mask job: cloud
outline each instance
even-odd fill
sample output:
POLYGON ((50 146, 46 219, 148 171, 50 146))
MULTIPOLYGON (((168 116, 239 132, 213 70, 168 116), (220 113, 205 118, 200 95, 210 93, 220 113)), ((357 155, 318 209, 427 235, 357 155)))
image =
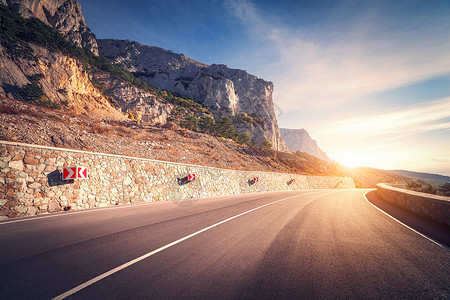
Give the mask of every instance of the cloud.
POLYGON ((274 82, 274 100, 284 112, 282 120, 290 122, 290 127, 307 128, 325 151, 334 159, 348 165, 362 165, 388 169, 414 168, 418 170, 448 173, 448 167, 443 169, 448 157, 450 126, 450 95, 444 92, 441 99, 427 102, 432 96, 413 106, 410 99, 390 102, 391 109, 386 108, 386 100, 375 103, 374 95, 442 76, 450 73, 450 41, 447 37, 450 30, 450 18, 437 10, 445 8, 425 2, 397 1, 370 1, 359 3, 357 8, 354 1, 331 1, 323 11, 310 11, 313 6, 309 6, 305 12, 299 11, 288 15, 296 17, 296 21, 289 23, 278 17, 255 2, 247 0, 226 0, 226 6, 233 17, 238 20, 250 37, 246 56, 259 58, 245 61, 246 67, 256 71, 257 75, 274 82), (302 22, 297 13, 303 14, 309 21, 302 22), (431 166, 433 156, 435 160, 435 167, 431 166))
POLYGON ((311 108, 337 107, 368 94, 402 86, 437 76, 450 73, 450 39, 443 38, 445 28, 450 29, 450 22, 430 19, 426 22, 423 18, 408 21, 408 26, 393 23, 385 10, 366 11, 360 10, 348 15, 352 26, 343 26, 332 23, 332 17, 324 18, 322 28, 310 27, 306 23, 304 28, 299 29, 268 22, 266 16, 250 1, 227 0, 226 3, 229 10, 255 38, 271 43, 265 51, 277 53, 277 59, 267 63, 266 68, 260 67, 266 78, 275 82, 276 100, 284 111, 294 111, 306 105, 311 108))
POLYGON ((442 163, 450 163, 450 159, 443 159, 435 158, 434 157, 433 162, 442 163))
POLYGON ((450 118, 450 97, 440 99, 427 103, 413 106, 406 108, 398 109, 375 115, 368 115, 362 116, 327 124, 327 129, 317 133, 320 136, 336 135, 337 134, 351 136, 357 138, 364 136, 365 138, 375 136, 395 136, 402 135, 402 136, 437 130, 450 130, 450 122, 445 122, 446 119, 450 118))

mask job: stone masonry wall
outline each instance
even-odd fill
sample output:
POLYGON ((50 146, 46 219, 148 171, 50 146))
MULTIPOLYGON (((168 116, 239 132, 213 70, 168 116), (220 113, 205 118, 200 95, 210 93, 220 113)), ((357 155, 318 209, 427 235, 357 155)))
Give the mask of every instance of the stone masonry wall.
POLYGON ((411 191, 406 190, 389 186, 385 184, 377 184, 377 193, 383 200, 423 217, 450 226, 450 197, 439 196, 435 195, 411 191))
POLYGON ((178 201, 184 199, 240 194, 257 192, 311 189, 355 188, 353 179, 348 177, 309 176, 266 172, 240 171, 143 159, 121 156, 7 142, 0 141, 0 220, 60 211, 69 207, 74 210, 142 202, 165 201, 178 201), (77 179, 70 181, 62 181, 62 169, 69 166, 83 166, 88 168, 88 180, 77 179), (184 178, 189 173, 196 173, 196 180, 183 185, 178 184, 177 178, 184 178), (259 181, 253 184, 249 181, 254 177, 259 177, 259 181), (296 179, 295 183, 289 184, 290 179, 296 179))

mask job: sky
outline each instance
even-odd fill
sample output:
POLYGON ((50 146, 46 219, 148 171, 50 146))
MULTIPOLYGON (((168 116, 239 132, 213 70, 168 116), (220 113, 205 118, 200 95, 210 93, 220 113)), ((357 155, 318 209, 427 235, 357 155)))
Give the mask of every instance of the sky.
POLYGON ((400 169, 441 174, 450 176, 450 0, 379 0, 375 1, 339 0, 280 1, 231 0, 149 1, 79 0, 87 24, 98 38, 129 39, 143 44, 162 47, 208 64, 225 64, 232 68, 241 69, 275 84, 273 99, 278 112, 279 127, 306 129, 330 158, 346 166, 365 166, 383 169, 400 169))

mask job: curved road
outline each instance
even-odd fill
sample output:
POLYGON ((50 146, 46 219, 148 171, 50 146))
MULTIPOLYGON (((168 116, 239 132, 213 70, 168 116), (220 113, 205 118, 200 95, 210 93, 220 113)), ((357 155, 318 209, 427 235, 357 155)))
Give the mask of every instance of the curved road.
POLYGON ((46 299, 67 297, 77 299, 167 299, 171 298, 222 299, 283 299, 330 298, 375 299, 384 298, 427 299, 448 299, 450 295, 450 251, 432 242, 388 217, 365 200, 364 195, 367 190, 317 190, 297 192, 267 193, 204 199, 190 201, 122 206, 22 219, 0 223, 0 299, 46 299))

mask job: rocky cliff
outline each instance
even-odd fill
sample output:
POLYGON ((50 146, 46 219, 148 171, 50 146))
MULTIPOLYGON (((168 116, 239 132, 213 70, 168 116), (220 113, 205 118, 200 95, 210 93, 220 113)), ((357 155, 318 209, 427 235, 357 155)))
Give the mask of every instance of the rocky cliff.
MULTIPOLYGON (((142 45, 137 42, 113 40, 100 40, 100 54, 106 57, 113 63, 133 73, 139 78, 158 88, 177 93, 185 97, 191 97, 197 102, 210 108, 217 120, 224 117, 230 117, 238 134, 249 133, 254 145, 261 145, 267 140, 275 150, 289 151, 279 131, 272 101, 273 84, 256 77, 242 70, 231 69, 224 65, 207 65, 164 49, 142 45)), ((59 31, 63 36, 77 45, 88 49, 98 55, 98 43, 94 36, 86 25, 79 3, 73 0, 0 0, 4 5, 17 7, 21 14, 26 17, 36 17, 59 31)), ((91 70, 88 79, 97 87, 96 92, 91 95, 95 98, 106 97, 118 111, 126 112, 131 111, 142 120, 151 123, 165 123, 171 115, 173 105, 156 98, 153 94, 137 88, 130 84, 107 75, 91 70)), ((57 77, 52 78, 41 72, 46 79, 39 82, 49 99, 57 103, 69 102, 74 103, 72 87, 55 89, 65 80, 57 77), (66 92, 69 99, 63 100, 66 92)), ((19 68, 25 76, 11 84, 9 78, 0 82, 21 88, 30 83, 28 71, 23 70, 23 60, 19 68)), ((46 65, 44 54, 40 53, 41 68, 56 74, 65 70, 58 70, 52 62, 46 65)), ((8 66, 14 61, 3 56, 5 61, 9 60, 8 66)), ((57 55, 50 51, 46 51, 49 56, 57 55)), ((9 72, 20 77, 16 71, 9 72)), ((41 51, 45 48, 33 47, 41 51)), ((12 88, 5 88, 11 93, 12 88)))
POLYGON ((239 133, 248 132, 253 138, 253 143, 259 145, 266 139, 272 144, 274 149, 282 151, 289 151, 280 134, 272 100, 273 84, 263 80, 242 70, 229 68, 224 65, 207 65, 196 61, 181 54, 177 54, 161 48, 144 45, 127 40, 109 40, 98 40, 99 53, 107 58, 113 63, 126 69, 151 85, 192 98, 197 102, 209 107, 219 116, 227 115, 236 116, 245 114, 261 122, 235 122, 236 129, 239 133))
MULTIPOLYGON (((140 89, 125 79, 127 74, 117 75, 122 70, 114 70, 109 69, 105 59, 97 56, 89 51, 76 48, 48 26, 38 19, 24 20, 19 12, 9 6, 0 5, 0 14, 2 29, 0 33, 0 94, 11 99, 23 100, 46 107, 53 108, 59 107, 77 114, 83 114, 94 118, 122 120, 128 115, 150 123, 166 123, 167 119, 172 111, 173 105, 162 100, 149 91, 140 89), (53 42, 48 45, 48 40, 53 42)), ((32 9, 37 6, 28 4, 32 9)), ((53 8, 47 3, 48 9, 53 8)))
POLYGON ((79 114, 83 114, 104 119, 115 119, 119 120, 126 119, 126 113, 131 112, 142 121, 150 123, 166 123, 173 108, 171 104, 165 103, 150 92, 141 90, 132 85, 117 78, 106 72, 99 70, 89 73, 85 69, 82 63, 72 58, 36 45, 31 45, 34 56, 30 58, 11 55, 6 48, 0 46, 0 65, 2 69, 0 73, 0 94, 13 99, 23 99, 23 88, 34 82, 42 89, 44 100, 79 114))
POLYGON ((316 141, 312 139, 308 132, 304 129, 290 129, 280 128, 280 130, 282 137, 290 149, 294 151, 299 151, 307 153, 328 162, 331 162, 331 160, 324 151, 320 149, 316 141))
POLYGON ((125 113, 130 112, 137 118, 144 122, 152 124, 165 124, 168 120, 174 107, 172 104, 163 102, 163 101, 151 93, 140 89, 130 84, 112 76, 109 73, 98 71, 93 74, 92 79, 105 91, 106 97, 112 101, 115 108, 125 113))
POLYGON ((81 63, 74 59, 56 52, 52 52, 45 48, 34 45, 30 45, 33 51, 33 58, 11 55, 6 48, 0 46, 0 64, 1 68, 0 77, 0 93, 10 98, 21 99, 23 96, 23 88, 33 82, 35 83, 34 87, 39 91, 42 90, 41 100, 58 105, 63 105, 77 113, 112 119, 123 119, 124 115, 114 108, 98 89, 94 87, 81 63))
POLYGON ((90 50, 98 56, 98 46, 95 36, 86 25, 85 19, 81 13, 81 7, 79 3, 73 0, 0 0, 0 3, 9 6, 16 6, 24 17, 37 17, 42 21, 58 30, 61 34, 76 45, 90 50))

